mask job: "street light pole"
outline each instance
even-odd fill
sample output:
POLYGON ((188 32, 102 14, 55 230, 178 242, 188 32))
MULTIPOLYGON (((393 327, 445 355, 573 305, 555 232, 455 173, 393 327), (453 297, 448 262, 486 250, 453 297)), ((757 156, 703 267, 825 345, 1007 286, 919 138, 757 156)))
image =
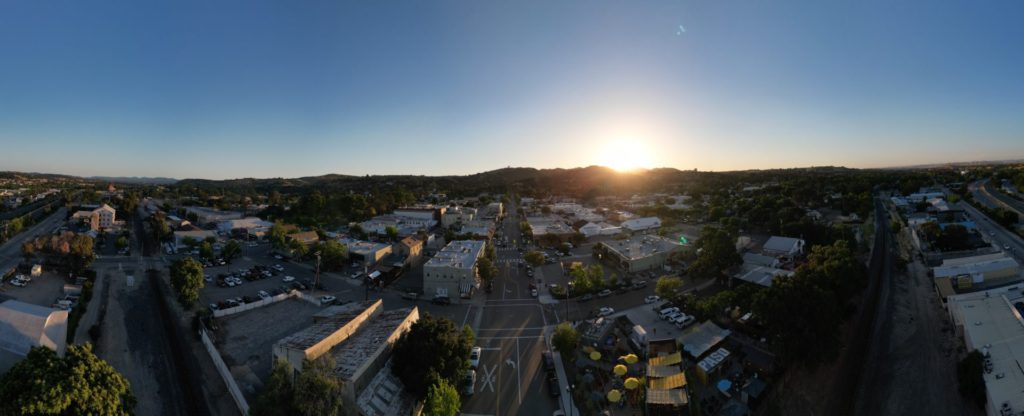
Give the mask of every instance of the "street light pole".
POLYGON ((315 255, 317 260, 316 264, 315 281, 314 287, 318 287, 320 286, 320 282, 319 277, 320 271, 321 253, 322 252, 318 251, 313 254, 315 255))

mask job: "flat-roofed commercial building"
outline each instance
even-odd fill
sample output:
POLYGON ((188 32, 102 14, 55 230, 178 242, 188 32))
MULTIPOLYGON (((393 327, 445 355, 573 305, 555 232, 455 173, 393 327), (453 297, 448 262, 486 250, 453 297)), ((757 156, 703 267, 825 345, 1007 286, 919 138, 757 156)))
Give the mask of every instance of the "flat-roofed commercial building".
POLYGON ((419 318, 419 311, 416 307, 384 311, 382 300, 376 300, 353 304, 347 309, 342 309, 330 316, 318 318, 313 325, 281 340, 273 345, 273 357, 286 360, 295 371, 301 371, 304 360, 314 360, 329 353, 335 360, 334 374, 341 381, 344 415, 358 415, 357 396, 370 384, 376 374, 385 367, 394 344, 419 318))
POLYGON ((949 312, 957 335, 962 336, 968 351, 979 350, 985 357, 985 370, 983 374, 987 399, 986 411, 988 415, 1020 414, 1024 409, 1024 395, 1019 393, 1024 385, 1024 372, 1020 372, 1020 363, 1024 362, 1024 321, 1021 316, 1024 311, 1024 283, 1012 286, 980 292, 951 296, 948 300, 949 312))
POLYGON ((944 260, 942 265, 933 269, 933 275, 939 287, 950 287, 962 292, 987 288, 1014 283, 1021 280, 1020 266, 1014 258, 1008 256, 1003 252, 992 254, 944 260))
POLYGON ((431 297, 447 297, 453 301, 461 297, 468 298, 479 284, 476 266, 476 262, 484 253, 485 242, 474 240, 458 240, 450 243, 424 264, 424 295, 431 297))
POLYGON ((361 261, 368 267, 374 266, 387 256, 393 252, 393 247, 387 244, 360 240, 348 238, 341 238, 338 241, 347 247, 350 258, 354 260, 361 261))
POLYGON ((648 270, 664 266, 671 253, 679 251, 684 247, 677 242, 666 238, 654 235, 637 235, 625 240, 616 240, 600 242, 599 246, 603 253, 615 259, 622 270, 632 272, 648 270))

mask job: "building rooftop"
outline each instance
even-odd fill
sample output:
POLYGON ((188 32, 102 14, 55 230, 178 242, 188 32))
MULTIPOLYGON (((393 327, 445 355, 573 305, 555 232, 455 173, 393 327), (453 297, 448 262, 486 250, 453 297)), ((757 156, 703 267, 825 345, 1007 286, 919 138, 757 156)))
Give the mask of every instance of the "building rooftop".
POLYGON ((1024 309, 1024 285, 1016 285, 1007 288, 963 295, 951 296, 949 302, 953 317, 958 326, 962 326, 966 344, 969 349, 976 349, 988 354, 988 359, 992 365, 992 370, 983 374, 988 398, 993 409, 999 409, 1005 402, 1015 413, 1024 410, 1024 395, 1019 394, 1024 383, 1024 372, 1020 372, 1020 363, 1024 361, 1024 324, 1021 314, 1024 309))
POLYGON ((788 237, 772 236, 767 241, 761 249, 766 250, 780 252, 789 252, 802 250, 804 243, 802 239, 788 237))
POLYGON ((367 386, 359 395, 357 399, 357 404, 364 415, 369 416, 402 415, 411 414, 416 400, 405 391, 403 384, 391 371, 391 362, 389 361, 383 369, 377 373, 367 386))
POLYGON ((15 362, 8 362, 8 358, 25 357, 33 346, 43 346, 55 350, 59 355, 63 355, 66 345, 66 340, 68 312, 13 300, 8 300, 0 303, 0 352, 5 352, 0 357, 0 374, 15 362))
POLYGON ((682 246, 679 243, 659 236, 651 235, 642 235, 640 236, 634 236, 625 240, 617 240, 602 242, 608 248, 622 257, 631 260, 641 259, 658 253, 674 251, 682 246))
POLYGON ((1000 257, 998 258, 987 258, 972 262, 956 262, 951 265, 946 265, 945 261, 943 266, 936 267, 932 270, 935 278, 953 277, 961 275, 971 275, 984 273, 1012 268, 1015 269, 1020 267, 1015 259, 1008 257, 1000 257))
POLYGON ((678 340, 683 346, 683 350, 693 357, 698 358, 724 340, 731 334, 730 330, 722 328, 710 321, 706 321, 688 332, 680 336, 678 340))
POLYGON ((350 310, 326 317, 313 325, 280 340, 277 344, 285 348, 300 350, 306 350, 318 344, 339 330, 343 328, 366 311, 378 301, 366 301, 358 304, 350 310))
POLYGON ((361 255, 368 255, 390 247, 388 244, 379 243, 354 239, 348 238, 341 238, 338 242, 348 247, 348 252, 361 255))
POLYGON ((380 312, 361 326, 358 330, 332 349, 331 353, 336 361, 335 374, 342 379, 349 380, 373 357, 377 354, 379 349, 386 347, 388 339, 414 311, 414 307, 380 312))
POLYGON ((457 240, 452 242, 447 245, 433 257, 427 261, 424 267, 441 267, 464 268, 471 268, 475 266, 476 259, 481 256, 485 245, 485 241, 467 240, 457 240))

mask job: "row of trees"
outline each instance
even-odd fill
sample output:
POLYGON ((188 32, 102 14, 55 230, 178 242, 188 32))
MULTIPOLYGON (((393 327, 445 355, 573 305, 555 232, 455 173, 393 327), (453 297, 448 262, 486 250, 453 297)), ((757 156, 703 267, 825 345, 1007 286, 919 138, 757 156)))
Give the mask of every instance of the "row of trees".
POLYGON ((46 255, 75 274, 82 274, 91 264, 95 258, 94 251, 94 239, 86 234, 76 234, 72 232, 63 232, 56 235, 43 236, 26 242, 22 245, 21 249, 24 256, 30 258, 37 254, 46 255))
POLYGON ((204 275, 203 266, 197 261, 190 257, 185 257, 174 262, 170 267, 170 283, 180 303, 186 307, 191 307, 199 297, 199 292, 204 286, 204 275))

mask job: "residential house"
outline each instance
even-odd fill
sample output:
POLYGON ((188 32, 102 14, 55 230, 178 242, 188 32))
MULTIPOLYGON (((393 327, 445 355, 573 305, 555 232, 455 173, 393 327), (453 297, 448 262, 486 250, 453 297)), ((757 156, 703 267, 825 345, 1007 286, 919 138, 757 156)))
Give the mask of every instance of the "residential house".
POLYGON ((805 243, 803 239, 775 236, 771 236, 762 247, 762 253, 769 256, 776 256, 783 255, 792 257, 803 254, 805 243))

